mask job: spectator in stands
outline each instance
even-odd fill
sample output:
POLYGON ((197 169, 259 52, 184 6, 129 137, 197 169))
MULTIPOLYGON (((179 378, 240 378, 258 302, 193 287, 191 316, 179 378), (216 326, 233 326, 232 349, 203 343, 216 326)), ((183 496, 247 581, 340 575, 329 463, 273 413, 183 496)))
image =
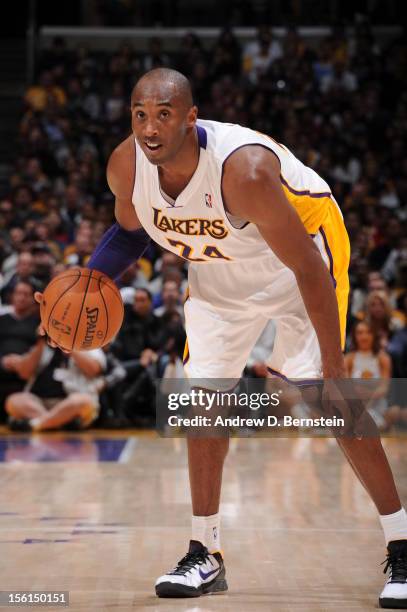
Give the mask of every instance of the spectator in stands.
POLYGON ((381 271, 385 280, 390 283, 396 282, 400 290, 407 289, 407 286, 402 274, 399 273, 407 267, 407 237, 400 237, 399 243, 394 244, 384 263, 381 271))
POLYGON ((25 233, 23 229, 20 225, 16 225, 11 227, 7 236, 8 255, 4 260, 2 264, 2 268, 3 282, 7 282, 15 272, 18 260, 19 253, 27 248, 24 243, 25 237, 25 233))
POLYGON ((39 242, 33 244, 31 251, 34 263, 34 275, 42 284, 45 288, 51 278, 53 268, 56 262, 55 257, 47 245, 39 242))
POLYGON ((97 423, 103 427, 115 428, 128 426, 129 422, 124 412, 124 407, 122 401, 122 397, 126 387, 124 382, 127 376, 126 370, 118 358, 110 351, 111 343, 102 347, 106 357, 106 366, 104 370, 103 375, 98 377, 96 384, 96 388, 99 393, 100 411, 97 423))
POLYGON ((102 348, 85 352, 73 351, 67 356, 58 349, 53 349, 47 345, 44 338, 40 338, 30 351, 22 355, 15 355, 13 366, 21 378, 28 382, 23 391, 10 394, 6 401, 6 410, 9 416, 9 424, 12 430, 29 431, 41 431, 61 428, 68 425, 76 429, 85 429, 98 417, 99 407, 99 378, 106 366, 106 358, 102 348))
POLYGON ((70 266, 84 266, 93 250, 94 246, 93 233, 91 228, 85 228, 77 231, 74 243, 67 247, 64 252, 64 263, 70 266))
POLYGON ((243 59, 243 70, 253 84, 257 84, 267 72, 273 62, 283 56, 283 51, 280 42, 273 38, 271 29, 267 26, 262 26, 258 28, 257 37, 255 41, 248 44, 244 50, 243 59))
POLYGON ((119 287, 121 287, 120 291, 124 303, 129 304, 133 304, 135 295, 136 289, 140 288, 144 288, 148 289, 148 283, 139 261, 137 261, 127 268, 127 269, 121 276, 117 283, 119 287))
POLYGON ((104 111, 105 119, 111 126, 113 128, 114 124, 124 123, 127 120, 127 116, 124 111, 128 109, 125 103, 124 88, 121 80, 116 80, 112 83, 111 92, 106 98, 104 111))
POLYGON ((27 90, 24 96, 25 101, 29 108, 34 111, 44 111, 51 98, 59 106, 65 105, 66 101, 66 97, 62 88, 54 84, 53 76, 51 71, 47 70, 40 75, 38 84, 30 86, 27 90))
POLYGON ((61 249, 59 245, 57 240, 53 239, 51 236, 53 232, 51 224, 49 224, 47 220, 41 221, 36 222, 33 230, 33 234, 35 243, 39 243, 45 246, 52 255, 55 260, 61 260, 61 249))
POLYGON ((22 251, 18 256, 15 273, 10 277, 8 281, 1 286, 1 300, 3 304, 8 304, 10 301, 11 295, 15 287, 19 282, 29 280, 33 276, 35 267, 34 263, 34 259, 30 251, 22 251))
POLYGON ((394 333, 389 342, 388 346, 388 350, 392 358, 394 375, 396 377, 407 379, 407 291, 399 299, 399 309, 404 316, 404 325, 394 333))
POLYGON ((11 299, 11 311, 0 315, 0 414, 5 399, 9 393, 21 390, 24 383, 15 366, 17 356, 24 354, 37 342, 37 329, 39 324, 38 307, 33 299, 34 291, 40 288, 34 285, 32 280, 25 280, 17 283, 14 288, 11 299))
POLYGON ((363 262, 359 259, 356 271, 358 275, 353 278, 353 285, 355 288, 352 295, 351 308, 352 314, 359 318, 363 318, 363 310, 365 306, 367 297, 372 291, 382 291, 388 294, 388 288, 386 283, 380 272, 374 271, 369 272, 367 262, 363 262))
POLYGON ((74 184, 67 185, 62 198, 61 214, 63 220, 69 228, 71 241, 75 230, 75 227, 79 222, 81 218, 81 213, 80 215, 81 208, 84 202, 84 197, 79 188, 74 184))
POLYGON ((161 334, 159 318, 153 313, 152 304, 152 296, 148 289, 138 288, 136 290, 134 300, 132 305, 125 305, 125 314, 122 327, 112 345, 112 351, 126 366, 137 365, 140 358, 145 351, 149 355, 148 366, 151 362, 154 354, 160 346, 161 334))
POLYGON ((24 178, 34 193, 38 194, 41 190, 49 186, 50 182, 42 169, 42 165, 40 161, 37 157, 32 157, 27 160, 25 168, 24 178))
POLYGON ((187 284, 184 277, 185 265, 185 261, 173 253, 164 251, 161 257, 156 262, 154 271, 157 275, 149 284, 149 288, 152 294, 156 295, 161 293, 164 280, 175 280, 180 286, 181 293, 185 292, 187 284))
POLYGON ((373 334, 379 338, 380 347, 385 351, 393 333, 402 327, 401 320, 393 315, 391 305, 387 294, 383 291, 371 291, 367 297, 365 315, 364 319, 369 326, 373 334))
POLYGON ((403 227, 399 219, 393 216, 389 218, 384 229, 380 244, 373 249, 372 250, 369 257, 369 261, 370 267, 374 270, 381 270, 385 264, 387 259, 394 248, 398 248, 402 236, 405 235, 405 231, 403 231, 403 227))
POLYGON ((357 79, 355 74, 347 69, 345 62, 337 60, 333 63, 332 70, 320 78, 320 88, 322 93, 330 92, 339 95, 349 92, 354 92, 357 88, 357 79))
POLYGON ((388 413, 388 395, 391 372, 391 360, 387 352, 380 348, 381 338, 367 322, 361 321, 354 326, 352 336, 354 349, 345 356, 345 365, 348 377, 367 380, 378 379, 378 385, 365 384, 361 389, 367 400, 367 408, 379 429, 383 431, 389 428, 393 423, 394 413, 388 413))
POLYGON ((157 374, 157 364, 159 357, 159 353, 166 339, 163 332, 163 326, 160 319, 153 314, 151 293, 146 289, 138 288, 135 292, 133 305, 125 305, 125 317, 122 327, 112 345, 112 352, 119 358, 127 373, 127 387, 122 396, 124 411, 131 420, 141 426, 145 424, 152 425, 154 414, 152 403, 154 388, 154 380, 157 374))
POLYGON ((178 313, 183 321, 184 314, 183 307, 181 303, 180 287, 176 281, 172 280, 166 280, 163 284, 161 295, 162 305, 158 307, 154 310, 154 315, 160 317, 172 314, 174 311, 178 313))
POLYGON ((185 374, 183 368, 183 361, 186 351, 186 336, 183 323, 183 319, 176 310, 165 314, 161 317, 162 331, 162 336, 161 349, 157 363, 156 375, 164 379, 166 378, 173 379, 185 378, 185 374))

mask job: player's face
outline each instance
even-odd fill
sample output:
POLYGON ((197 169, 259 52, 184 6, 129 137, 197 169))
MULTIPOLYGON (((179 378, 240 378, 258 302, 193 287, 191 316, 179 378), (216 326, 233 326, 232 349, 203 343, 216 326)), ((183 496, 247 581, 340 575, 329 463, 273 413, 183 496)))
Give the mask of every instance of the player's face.
POLYGON ((174 159, 184 143, 187 134, 194 127, 196 119, 196 107, 187 109, 183 103, 177 96, 164 98, 160 95, 147 94, 144 98, 136 93, 132 101, 132 129, 136 139, 149 161, 155 165, 161 165, 174 159))

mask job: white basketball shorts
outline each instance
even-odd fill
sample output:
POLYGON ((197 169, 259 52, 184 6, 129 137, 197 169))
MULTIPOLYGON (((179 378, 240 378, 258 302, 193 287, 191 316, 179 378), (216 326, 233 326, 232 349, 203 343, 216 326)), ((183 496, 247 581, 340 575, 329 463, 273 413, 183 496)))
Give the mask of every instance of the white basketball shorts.
MULTIPOLYGON (((185 303, 185 313, 187 340, 184 355, 184 364, 187 377, 195 379, 239 379, 253 347, 270 319, 276 323, 276 335, 273 351, 266 363, 270 374, 299 382, 322 377, 321 356, 317 336, 307 313, 293 272, 279 262, 272 256, 254 261, 191 265, 189 269, 189 294, 185 303)), ((342 270, 334 269, 338 277, 335 281, 341 324, 344 333, 349 283, 345 264, 342 270)), ((317 234, 315 240, 328 267, 332 266, 332 254, 322 235, 317 234)))

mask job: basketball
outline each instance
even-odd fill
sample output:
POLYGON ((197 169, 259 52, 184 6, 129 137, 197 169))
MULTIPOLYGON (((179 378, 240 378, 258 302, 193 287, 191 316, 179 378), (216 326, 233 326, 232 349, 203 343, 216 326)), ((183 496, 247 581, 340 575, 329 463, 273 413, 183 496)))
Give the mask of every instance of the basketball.
POLYGON ((72 268, 58 275, 49 283, 44 292, 40 308, 41 322, 49 338, 65 350, 77 350, 86 351, 101 347, 109 343, 119 330, 123 321, 124 309, 120 293, 114 282, 106 275, 98 271, 85 268, 72 268))

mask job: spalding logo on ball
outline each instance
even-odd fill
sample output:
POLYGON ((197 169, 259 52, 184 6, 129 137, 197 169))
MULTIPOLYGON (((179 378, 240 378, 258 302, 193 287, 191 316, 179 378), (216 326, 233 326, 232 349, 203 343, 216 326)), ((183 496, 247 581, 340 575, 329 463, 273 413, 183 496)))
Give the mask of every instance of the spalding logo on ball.
POLYGON ((41 322, 48 336, 59 346, 66 350, 90 350, 104 346, 112 340, 119 330, 122 324, 124 313, 124 308, 119 290, 113 281, 106 275, 98 271, 85 268, 71 268, 52 279, 44 291, 40 309, 41 322))

